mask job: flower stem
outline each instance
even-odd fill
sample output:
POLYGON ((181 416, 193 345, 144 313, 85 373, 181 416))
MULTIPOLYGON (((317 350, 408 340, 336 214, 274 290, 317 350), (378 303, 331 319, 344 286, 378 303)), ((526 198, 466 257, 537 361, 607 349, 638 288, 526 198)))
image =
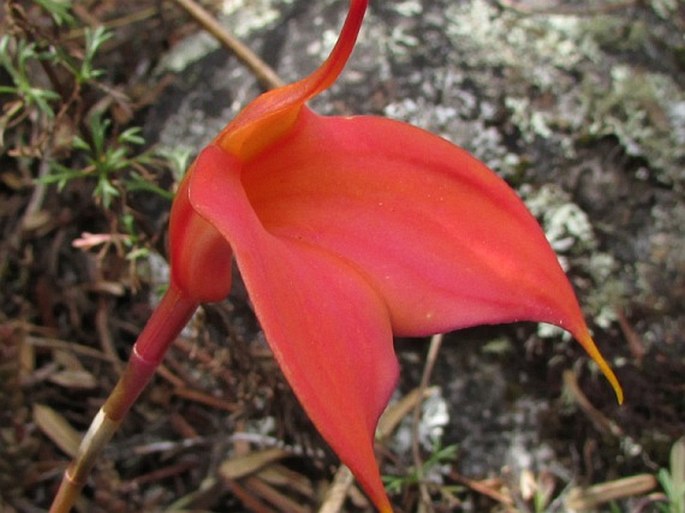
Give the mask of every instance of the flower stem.
POLYGON ((50 509, 50 513, 67 513, 71 508, 78 497, 95 462, 97 457, 116 431, 130 408, 150 380, 168 348, 186 324, 196 309, 198 305, 172 285, 165 294, 136 341, 127 365, 116 386, 92 422, 80 445, 77 455, 67 468, 57 493, 50 509))

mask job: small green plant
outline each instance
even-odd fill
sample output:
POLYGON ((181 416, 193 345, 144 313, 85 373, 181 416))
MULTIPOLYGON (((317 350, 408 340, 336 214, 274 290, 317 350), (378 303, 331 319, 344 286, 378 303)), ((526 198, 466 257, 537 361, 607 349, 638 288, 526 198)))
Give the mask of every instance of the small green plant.
POLYGON ((85 36, 84 57, 79 66, 73 68, 72 72, 78 84, 82 84, 88 82, 93 81, 102 75, 104 71, 94 67, 94 60, 96 55, 103 43, 112 37, 112 33, 107 31, 104 27, 100 26, 94 29, 88 28, 85 29, 85 36))
POLYGON ((664 513, 685 513, 685 436, 674 443, 670 455, 670 469, 661 468, 657 477, 664 490, 668 503, 660 505, 660 510, 664 513))
POLYGON ((614 501, 610 501, 612 502, 609 502, 609 509, 610 513, 623 513, 623 511, 620 506, 618 502, 614 501))
MULTIPOLYGON (((4 147, 4 134, 7 128, 18 126, 25 121, 31 126, 32 140, 37 151, 23 153, 43 153, 49 140, 49 135, 54 133, 60 121, 60 115, 65 115, 72 104, 80 100, 82 87, 88 85, 94 88, 103 88, 96 79, 105 73, 94 65, 95 58, 104 43, 113 35, 103 27, 84 29, 83 49, 75 53, 83 57, 75 57, 64 47, 49 39, 31 35, 36 41, 29 41, 28 36, 20 33, 1 36, 0 41, 0 65, 10 77, 11 84, 0 84, 0 98, 9 105, 0 116, 0 147, 4 147), (65 86, 71 82, 71 93, 67 94, 65 86), (69 80, 63 77, 65 69, 69 80)), ((73 23, 73 17, 69 16, 66 3, 44 0, 39 4, 50 13, 58 25, 73 23)), ((16 146, 23 146, 24 140, 16 146)))
POLYGON ((134 264, 137 260, 147 258, 150 253, 150 249, 143 245, 138 228, 137 228, 134 216, 130 213, 126 213, 121 218, 121 223, 127 235, 124 242, 128 250, 126 256, 126 258, 134 264))
POLYGON ((54 111, 51 104, 60 98, 58 94, 51 90, 34 85, 29 75, 29 65, 33 61, 55 60, 55 54, 48 51, 39 51, 35 45, 22 39, 16 40, 5 34, 0 40, 0 63, 10 76, 14 84, 10 86, 0 86, 0 93, 15 95, 23 101, 24 108, 28 110, 32 107, 37 107, 41 113, 49 117, 54 117, 54 111))
POLYGON ((534 513, 545 513, 548 509, 553 496, 555 484, 552 475, 548 473, 541 473, 535 478, 534 487, 532 498, 532 505, 534 513))
POLYGON ((412 487, 418 485, 420 475, 426 476, 431 474, 440 466, 454 461, 457 453, 458 445, 450 445, 442 447, 440 443, 436 443, 433 451, 428 458, 423 464, 419 473, 416 468, 411 468, 405 475, 389 475, 383 476, 384 483, 389 493, 394 494, 398 494, 408 487, 412 487))
POLYGON ((74 23, 74 19, 70 12, 71 8, 71 0, 35 0, 36 3, 40 5, 43 9, 51 15, 57 25, 60 26, 64 24, 71 25, 74 23))
POLYGON ((36 84, 31 76, 30 67, 35 63, 55 60, 55 54, 49 51, 40 51, 34 43, 30 43, 23 39, 16 39, 7 35, 0 37, 0 65, 8 74, 12 83, 8 85, 0 84, 0 100, 7 105, 0 117, 0 148, 4 148, 4 134, 7 128, 17 125, 34 114, 37 125, 47 125, 55 117, 55 105, 60 99, 60 95, 44 86, 36 84))
MULTIPOLYGON (((8 2, 7 17, 1 21, 0 52, 0 115, 0 155, 19 160, 8 168, 16 183, 24 187, 34 183, 39 189, 55 186, 60 193, 68 186, 87 202, 82 193, 92 191, 92 197, 101 214, 95 225, 97 233, 86 233, 72 245, 86 251, 101 246, 99 258, 114 250, 119 257, 128 259, 132 267, 127 283, 135 283, 135 264, 150 254, 150 238, 140 225, 129 193, 151 193, 170 201, 174 194, 170 191, 183 175, 178 169, 187 166, 189 155, 178 151, 163 152, 148 148, 141 129, 115 117, 110 106, 123 106, 126 112, 133 111, 125 89, 112 83, 104 65, 108 52, 117 51, 116 41, 106 46, 116 33, 101 26, 84 28, 72 11, 72 2, 65 0, 39 0, 31 10, 25 10, 13 1, 8 2), (161 186, 159 178, 162 174, 172 175, 161 186)), ((38 194, 39 202, 32 206, 37 210, 50 208, 42 203, 50 195, 38 194)))
POLYGON ((96 200, 107 210, 111 207, 113 199, 121 196, 121 188, 126 186, 121 180, 121 173, 125 170, 149 162, 149 153, 144 153, 133 155, 134 147, 143 145, 145 141, 140 134, 140 128, 134 127, 125 130, 120 134, 112 139, 108 138, 111 125, 110 119, 103 119, 99 113, 91 117, 89 126, 90 132, 88 140, 79 136, 74 137, 72 145, 74 149, 79 151, 85 160, 85 166, 76 168, 57 162, 52 163, 52 173, 42 179, 43 183, 50 184, 56 184, 60 192, 72 180, 82 178, 95 177, 96 185, 93 193, 96 200))

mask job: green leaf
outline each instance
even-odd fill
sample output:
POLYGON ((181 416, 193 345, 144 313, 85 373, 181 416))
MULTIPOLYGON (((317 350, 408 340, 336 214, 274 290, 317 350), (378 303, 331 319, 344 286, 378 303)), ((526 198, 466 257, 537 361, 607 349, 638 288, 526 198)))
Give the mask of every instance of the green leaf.
POLYGON ((45 10, 50 13, 50 14, 58 25, 66 24, 70 25, 74 25, 74 19, 70 12, 71 8, 71 0, 35 0, 35 2, 41 6, 45 10))
POLYGON ((120 134, 118 138, 119 142, 123 144, 126 143, 138 145, 142 145, 145 143, 145 139, 140 135, 142 131, 140 127, 131 127, 120 134))

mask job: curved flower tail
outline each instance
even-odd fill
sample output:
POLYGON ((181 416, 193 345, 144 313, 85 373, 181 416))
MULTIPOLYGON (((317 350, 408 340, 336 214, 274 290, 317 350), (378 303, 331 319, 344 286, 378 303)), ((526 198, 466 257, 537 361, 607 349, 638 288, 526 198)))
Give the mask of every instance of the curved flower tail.
POLYGON ((585 325, 581 330, 572 332, 574 338, 578 341, 588 354, 595 362, 613 389, 616 396, 618 404, 623 404, 624 398, 623 390, 617 377, 597 347, 585 325))
POLYGON ((288 131, 295 121, 301 108, 307 101, 332 85, 344 67, 352 52, 361 26, 367 5, 367 0, 351 0, 347 16, 337 42, 329 56, 323 64, 309 76, 297 82, 266 92, 254 100, 229 123, 215 139, 215 143, 241 160, 247 160, 261 151, 288 131))
POLYGON ((367 0, 351 0, 347 16, 335 46, 329 56, 319 68, 307 77, 289 86, 299 90, 299 97, 304 101, 310 99, 331 86, 339 76, 347 62, 354 48, 367 6, 367 0))

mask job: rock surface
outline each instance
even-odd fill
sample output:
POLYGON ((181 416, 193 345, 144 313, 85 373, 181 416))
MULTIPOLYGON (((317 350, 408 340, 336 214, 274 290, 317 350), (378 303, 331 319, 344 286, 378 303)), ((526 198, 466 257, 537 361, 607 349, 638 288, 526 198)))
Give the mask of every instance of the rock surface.
MULTIPOLYGON (((355 52, 340 81, 312 102, 318 112, 328 114, 372 113, 406 121, 444 136, 474 153, 514 186, 541 222, 574 283, 600 345, 616 367, 626 389, 627 405, 620 409, 612 404, 611 392, 574 345, 546 327, 521 326, 472 330, 449 335, 432 382, 441 387, 451 421, 444 428, 443 443, 459 443, 459 471, 478 477, 501 472, 502 468, 548 470, 567 480, 597 472, 601 478, 647 467, 651 470, 664 464, 663 453, 685 427, 682 377, 685 373, 685 171, 685 44, 681 38, 685 20, 684 8, 668 1, 638 2, 619 11, 572 2, 551 3, 502 1, 405 0, 398 2, 372 2, 355 52), (572 401, 562 395, 561 371, 573 367, 591 401, 624 430, 623 438, 596 431, 572 401), (589 439, 602 441, 606 447, 588 461, 582 455, 589 439)), ((175 47, 166 64, 177 73, 175 82, 151 113, 146 131, 168 147, 202 148, 260 89, 250 72, 201 33, 175 47)), ((345 14, 346 2, 295 0, 226 1, 223 23, 274 67, 285 81, 294 81, 312 70, 327 56, 345 14)), ((414 341, 397 342, 404 369, 403 391, 419 382, 425 344, 414 341)))

